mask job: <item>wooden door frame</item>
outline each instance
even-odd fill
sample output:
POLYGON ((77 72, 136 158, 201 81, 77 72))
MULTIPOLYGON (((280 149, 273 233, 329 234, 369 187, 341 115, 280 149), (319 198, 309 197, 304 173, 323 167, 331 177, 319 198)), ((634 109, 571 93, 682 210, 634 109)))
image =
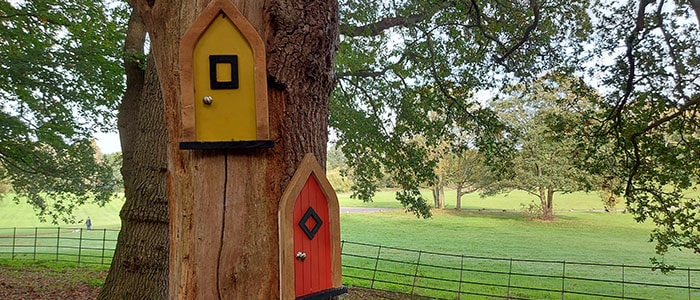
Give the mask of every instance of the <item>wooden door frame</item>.
POLYGON ((255 69, 254 73, 256 116, 256 135, 258 140, 269 140, 268 102, 267 91, 266 56, 266 50, 261 37, 252 25, 229 0, 214 0, 207 5, 182 38, 179 50, 181 94, 181 114, 182 126, 181 141, 191 142, 196 140, 195 115, 195 100, 193 64, 194 60, 194 49, 201 36, 205 33, 209 26, 220 13, 225 14, 248 42, 252 50, 255 69))
POLYGON ((340 228, 339 205, 337 196, 329 181, 325 178, 325 173, 313 154, 309 153, 303 159, 282 196, 278 212, 279 231, 280 279, 280 299, 285 300, 295 299, 294 254, 294 210, 295 202, 310 176, 314 177, 327 201, 329 219, 327 223, 330 227, 331 282, 333 288, 342 287, 340 236, 340 228))

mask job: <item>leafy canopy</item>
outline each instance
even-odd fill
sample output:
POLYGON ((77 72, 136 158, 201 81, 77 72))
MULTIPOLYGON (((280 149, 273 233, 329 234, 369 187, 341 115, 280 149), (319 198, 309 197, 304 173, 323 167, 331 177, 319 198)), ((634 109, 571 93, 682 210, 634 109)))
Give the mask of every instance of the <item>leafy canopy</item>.
POLYGON ((526 78, 553 68, 567 68, 575 64, 581 45, 591 28, 586 10, 589 1, 428 1, 422 0, 369 2, 365 1, 346 0, 340 2, 340 46, 337 62, 338 85, 331 99, 331 125, 338 134, 338 144, 342 148, 349 165, 354 168, 354 196, 364 200, 371 199, 383 169, 392 174, 394 180, 402 189, 396 196, 406 208, 420 216, 429 216, 429 207, 418 191, 419 185, 432 180, 437 158, 429 158, 430 146, 446 143, 453 149, 465 148, 475 143, 463 138, 465 132, 477 138, 476 142, 484 151, 499 152, 503 146, 494 141, 504 128, 491 110, 481 105, 473 91, 497 87, 518 78, 526 78), (426 143, 414 142, 419 135, 426 143))
POLYGON ((694 191, 700 182, 700 131, 699 124, 700 88, 700 2, 660 0, 596 1, 435 1, 415 0, 380 2, 345 0, 340 2, 340 48, 337 61, 338 86, 332 97, 331 122, 349 165, 354 168, 354 195, 364 200, 370 200, 383 170, 391 174, 402 189, 397 196, 407 209, 421 216, 429 216, 429 206, 418 192, 418 185, 433 180, 436 161, 430 158, 428 145, 438 145, 447 142, 455 149, 478 147, 494 171, 508 173, 507 162, 513 157, 516 144, 506 133, 510 129, 480 102, 477 91, 492 91, 519 81, 525 82, 554 71, 583 78, 602 95, 589 112, 582 112, 576 134, 581 137, 577 158, 578 166, 605 179, 604 184, 611 194, 625 194, 628 207, 639 221, 653 220, 659 227, 651 234, 662 254, 673 248, 688 248, 700 254, 700 199, 694 191), (414 143, 416 135, 424 139, 426 143, 414 143), (465 134, 476 137, 474 141, 462 139, 465 134))
POLYGON ((93 134, 98 130, 109 130, 114 122, 114 114, 124 88, 123 71, 120 64, 124 37, 124 7, 113 2, 93 1, 65 1, 44 0, 17 2, 0 1, 0 151, 0 162, 7 172, 2 175, 9 181, 17 195, 17 201, 23 198, 36 207, 41 218, 50 215, 54 221, 60 218, 68 221, 73 207, 93 198, 101 204, 108 200, 114 189, 114 180, 109 166, 102 161, 92 145, 93 134))
POLYGON ((616 193, 625 193, 628 207, 638 221, 652 220, 658 227, 652 232, 652 240, 657 241, 657 252, 662 254, 673 248, 688 248, 700 254, 700 197, 695 191, 700 183, 700 32, 700 3, 696 1, 644 1, 608 2, 606 8, 593 11, 600 21, 593 37, 595 47, 590 56, 598 58, 590 69, 591 77, 598 79, 604 95, 599 104, 603 112, 588 119, 585 135, 593 137, 581 148, 589 155, 585 165, 592 172, 613 174, 620 177, 620 184, 616 184, 616 193))

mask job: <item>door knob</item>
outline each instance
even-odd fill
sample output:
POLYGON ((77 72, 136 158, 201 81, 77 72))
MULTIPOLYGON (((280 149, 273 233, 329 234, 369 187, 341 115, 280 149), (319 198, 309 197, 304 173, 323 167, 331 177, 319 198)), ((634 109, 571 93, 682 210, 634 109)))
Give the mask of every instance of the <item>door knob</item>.
POLYGON ((307 255, 306 253, 302 252, 297 252, 296 255, 296 259, 301 260, 299 261, 304 261, 306 259, 307 255))

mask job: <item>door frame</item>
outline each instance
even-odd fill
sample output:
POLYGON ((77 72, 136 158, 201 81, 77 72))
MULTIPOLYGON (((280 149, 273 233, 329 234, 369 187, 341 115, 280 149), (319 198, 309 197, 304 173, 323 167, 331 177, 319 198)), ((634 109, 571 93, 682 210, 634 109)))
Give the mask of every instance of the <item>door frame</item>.
POLYGON ((342 286, 341 254, 339 205, 337 196, 329 181, 325 178, 325 173, 313 154, 309 153, 303 159, 282 196, 279 206, 278 215, 279 237, 280 299, 285 300, 295 299, 294 256, 294 208, 295 202, 310 176, 314 177, 327 201, 329 221, 325 222, 330 226, 331 258, 331 283, 333 288, 342 286))

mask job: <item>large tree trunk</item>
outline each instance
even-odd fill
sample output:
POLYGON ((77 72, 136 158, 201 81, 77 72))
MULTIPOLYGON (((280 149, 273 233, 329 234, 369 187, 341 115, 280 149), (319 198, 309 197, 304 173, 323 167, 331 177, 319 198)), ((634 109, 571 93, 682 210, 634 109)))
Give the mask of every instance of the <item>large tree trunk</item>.
MULTIPOLYGON (((128 55, 125 62, 127 78, 127 90, 121 105, 118 119, 123 158, 122 172, 124 183, 126 201, 120 213, 122 227, 108 277, 98 299, 167 299, 168 265, 167 252, 169 247, 167 198, 166 187, 166 142, 164 115, 162 97, 153 59, 149 58, 145 76, 135 57, 128 55)), ((145 37, 145 30, 137 13, 132 13, 126 45, 127 52, 142 53, 145 37)))
POLYGON ((276 143, 273 149, 239 152, 222 150, 218 151, 183 151, 179 149, 181 130, 180 109, 179 50, 180 39, 209 1, 205 0, 132 0, 131 4, 139 11, 151 36, 151 44, 162 89, 168 133, 168 192, 170 219, 170 297, 191 299, 210 292, 203 291, 206 281, 199 277, 207 270, 215 288, 210 298, 243 299, 279 299, 279 271, 277 215, 279 201, 284 189, 306 153, 314 153, 321 165, 325 165, 329 109, 329 96, 334 84, 333 71, 334 54, 337 47, 337 1, 232 1, 262 36, 267 48, 267 56, 270 137, 276 143), (227 192, 218 198, 197 199, 208 188, 200 174, 211 174, 212 182, 227 192), (202 211, 202 205, 213 212, 206 217, 194 212, 202 211), (214 253, 219 260, 212 263, 210 257, 201 257, 206 253, 214 253), (203 270, 203 265, 211 266, 215 269, 203 270), (213 232, 213 236, 201 234, 206 231, 213 232))

